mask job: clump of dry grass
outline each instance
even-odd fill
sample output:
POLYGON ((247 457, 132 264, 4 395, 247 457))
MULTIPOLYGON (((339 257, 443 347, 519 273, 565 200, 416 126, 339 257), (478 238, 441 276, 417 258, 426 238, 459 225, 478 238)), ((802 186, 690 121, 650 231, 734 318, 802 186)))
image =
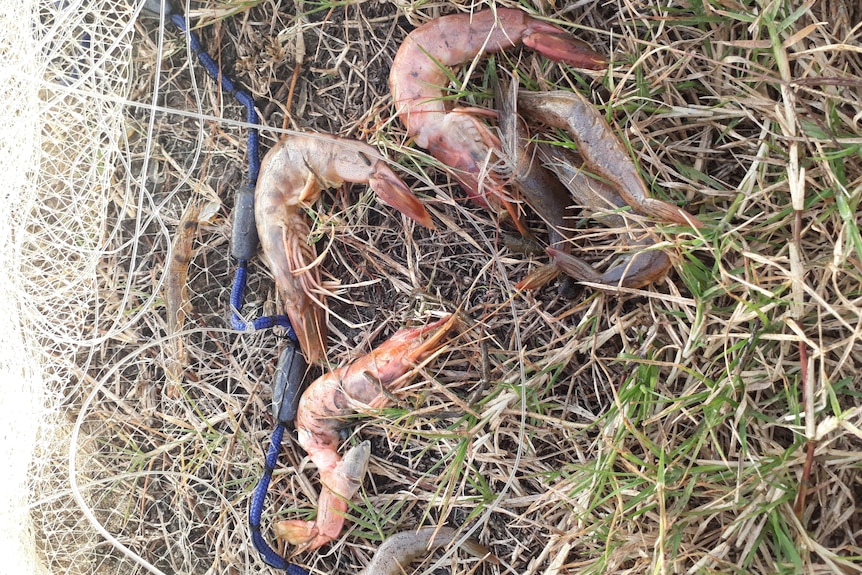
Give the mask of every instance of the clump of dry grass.
MULTIPOLYGON (((584 75, 527 53, 495 60, 501 67, 516 65, 541 88, 564 87, 587 93, 628 143, 655 195, 685 206, 707 225, 697 232, 659 225, 656 232, 675 262, 670 276, 645 290, 605 293, 579 287, 572 299, 561 298, 554 285, 528 294, 514 291, 514 284, 543 261, 505 248, 509 227, 472 205, 427 156, 412 148, 392 113, 386 80, 394 51, 411 27, 443 13, 484 7, 467 2, 302 4, 276 11, 273 3, 253 3, 223 19, 201 7, 203 41, 256 96, 266 127, 288 125, 371 139, 405 168, 413 189, 425 196, 439 230, 421 230, 375 201, 365 189, 330 191, 313 209, 317 246, 328 251, 322 270, 332 290, 329 360, 338 366, 367 351, 402 324, 457 307, 473 322, 396 405, 355 423, 348 441, 373 440, 371 469, 343 537, 324 551, 295 558, 315 572, 357 573, 387 534, 425 524, 464 525, 502 560, 502 568, 446 551, 416 571, 429 573, 446 564, 452 573, 859 572, 859 481, 860 239, 857 206, 862 188, 858 6, 830 0, 798 7, 787 2, 578 5, 539 8, 612 58, 612 72, 584 75), (290 111, 283 106, 298 54, 302 62, 290 111)), ((260 474, 269 431, 268 386, 281 342, 276 334, 237 334, 226 329, 232 265, 228 259, 229 213, 245 168, 241 109, 186 59, 184 43, 149 20, 139 23, 127 128, 128 148, 113 172, 117 191, 105 215, 111 233, 99 237, 98 294, 89 347, 79 346, 77 373, 61 391, 63 413, 78 432, 76 490, 83 505, 116 540, 111 548, 86 540, 67 555, 56 542, 74 540, 79 518, 53 511, 47 493, 36 508, 48 563, 66 571, 133 571, 116 542, 163 572, 226 572, 261 568, 246 535, 248 497, 260 474), (224 204, 216 219, 199 226, 188 278, 191 308, 182 333, 169 334, 161 298, 172 235, 186 205, 204 198, 224 204), (188 359, 179 391, 166 385, 172 339, 182 338, 188 359), (136 108, 131 102, 149 102, 158 84, 157 109, 136 108), (199 121, 196 110, 225 120, 199 121)), ((310 516, 318 487, 316 473, 293 443, 285 446, 264 520, 310 516)), ((274 312, 274 290, 264 266, 255 261, 245 311, 251 316, 274 312)), ((464 94, 470 105, 489 104, 481 63, 464 94)), ((607 239, 583 222, 587 258, 607 239)), ((263 130, 264 148, 275 142, 277 130, 263 130)))

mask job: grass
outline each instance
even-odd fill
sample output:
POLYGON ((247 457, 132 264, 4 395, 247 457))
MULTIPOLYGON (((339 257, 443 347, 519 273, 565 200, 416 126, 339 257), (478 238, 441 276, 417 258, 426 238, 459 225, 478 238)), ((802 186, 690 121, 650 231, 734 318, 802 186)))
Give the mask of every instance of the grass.
MULTIPOLYGON (((421 230, 379 203, 365 188, 327 191, 311 210, 318 249, 327 248, 321 274, 332 292, 328 360, 339 366, 368 351, 399 327, 457 307, 471 322, 394 405, 351 421, 349 444, 369 438, 373 445, 371 467, 340 539, 321 551, 294 558, 315 573, 358 573, 387 535, 425 525, 446 524, 471 532, 501 560, 499 567, 450 548, 413 567, 415 573, 850 573, 862 571, 859 341, 862 244, 858 208, 862 186, 859 8, 837 0, 814 3, 772 2, 626 3, 569 7, 557 1, 553 18, 612 59, 609 72, 581 73, 521 50, 478 63, 471 78, 455 68, 447 97, 472 106, 491 106, 490 66, 516 71, 525 89, 578 89, 594 102, 627 146, 655 196, 682 205, 707 225, 699 231, 657 223, 653 236, 674 262, 669 276, 641 290, 597 291, 581 286, 567 300, 553 286, 517 293, 513 285, 546 260, 505 248, 511 226, 470 203, 438 163, 413 145, 392 113, 387 77, 392 56, 409 29, 440 14, 472 8, 466 0, 437 4, 408 0, 396 4, 308 2, 276 12, 272 2, 193 4, 207 25, 199 29, 205 44, 254 94, 264 121, 263 149, 274 144, 286 110, 297 127, 366 138, 378 145, 428 206, 438 230, 421 230), (291 104, 283 108, 296 51, 306 53, 291 104), (284 33, 304 29, 304 47, 284 33)), ((269 384, 281 344, 277 334, 237 334, 226 329, 227 295, 233 271, 228 242, 233 194, 244 178, 245 129, 232 122, 209 124, 126 106, 130 142, 91 160, 99 173, 116 162, 109 193, 91 282, 93 305, 64 314, 54 335, 42 329, 39 356, 46 369, 77 376, 53 380, 59 425, 79 429, 77 484, 64 484, 66 432, 47 438, 32 472, 36 498, 32 506, 45 561, 52 572, 143 572, 116 543, 164 572, 226 572, 264 569, 248 542, 246 514, 273 423, 268 408, 269 384), (182 332, 169 334, 159 287, 170 262, 170 237, 188 201, 215 197, 223 204, 217 217, 199 224, 188 281, 191 309, 182 332), (180 392, 170 391, 165 373, 168 351, 179 337, 189 358, 180 392), (117 539, 108 547, 90 525, 97 520, 117 539), (72 489, 92 515, 86 521, 68 495, 72 489), (152 144, 148 172, 142 172, 146 140, 152 144)), ((165 109, 210 113, 232 120, 244 117, 239 107, 195 67, 197 94, 193 94, 181 44, 167 31, 158 102, 165 109)), ((291 438, 283 448, 263 516, 265 535, 276 519, 312 518, 319 487, 317 471, 291 438)), ((141 21, 128 104, 152 100, 157 40, 155 22, 141 21)), ((244 314, 272 314, 278 307, 267 268, 259 259, 252 263, 244 314)), ((574 252, 600 264, 616 254, 613 234, 583 217, 574 252)), ((44 220, 75 235, 88 222, 48 196, 44 220)), ((31 257, 20 273, 60 276, 70 267, 31 257)), ((546 236, 538 217, 527 220, 541 242, 546 236)), ((44 255, 60 243, 42 234, 44 255)), ((561 140, 563 134, 538 132, 537 137, 561 140)), ((87 248, 90 236, 67 241, 87 248)))

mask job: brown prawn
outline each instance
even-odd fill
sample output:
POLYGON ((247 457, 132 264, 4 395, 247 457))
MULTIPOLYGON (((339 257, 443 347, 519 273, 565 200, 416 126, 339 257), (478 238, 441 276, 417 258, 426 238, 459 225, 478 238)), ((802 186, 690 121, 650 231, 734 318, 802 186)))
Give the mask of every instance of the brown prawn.
POLYGON ((619 193, 611 186, 586 174, 578 157, 573 154, 566 154, 562 148, 545 144, 537 145, 531 141, 526 124, 516 111, 518 87, 515 81, 495 85, 495 103, 497 110, 503 153, 500 170, 509 176, 508 184, 516 189, 525 201, 545 222, 549 231, 549 246, 546 251, 555 263, 531 274, 518 284, 519 289, 534 289, 549 281, 561 271, 576 281, 633 288, 642 287, 663 277, 670 268, 670 258, 658 250, 642 251, 652 243, 648 237, 633 239, 639 251, 624 258, 622 262, 602 273, 595 270, 590 264, 571 254, 571 239, 574 235, 573 225, 577 208, 609 226, 622 230, 630 229, 629 223, 623 216, 613 211, 626 205, 619 193))
POLYGON ((166 315, 166 332, 169 339, 166 345, 167 356, 165 360, 165 369, 167 384, 165 389, 169 397, 178 397, 186 368, 189 360, 181 333, 191 308, 188 286, 189 269, 193 256, 193 246, 201 224, 208 222, 218 211, 220 204, 213 202, 200 203, 192 202, 185 208, 178 225, 171 246, 169 263, 167 267, 164 286, 164 296, 166 315))
POLYGON ((376 149, 367 144, 330 135, 306 133, 285 135, 263 158, 255 193, 255 217, 263 253, 273 274, 282 303, 300 342, 300 346, 308 362, 315 363, 322 360, 326 349, 326 310, 322 295, 316 250, 307 242, 310 229, 304 209, 316 200, 323 188, 336 187, 346 182, 368 184, 381 200, 425 227, 434 228, 431 219, 421 202, 390 168, 376 149))
MULTIPOLYGON (((426 527, 413 531, 399 532, 388 537, 378 549, 369 563, 360 573, 360 575, 402 575, 408 572, 404 569, 412 562, 427 552, 448 545, 457 539, 458 533, 455 529, 447 527, 426 527)), ((463 548, 476 557, 488 557, 490 562, 496 564, 500 562, 497 558, 490 554, 489 550, 473 539, 467 539, 463 544, 463 548)))
POLYGON ((469 14, 458 14, 440 17, 415 29, 405 38, 394 59, 389 78, 396 113, 415 143, 453 170, 453 174, 472 199, 498 212, 505 210, 519 223, 517 211, 499 178, 486 169, 499 156, 500 143, 495 134, 470 111, 447 108, 444 93, 449 80, 447 68, 469 62, 479 55, 497 52, 522 44, 554 60, 589 69, 601 69, 604 65, 604 58, 596 52, 583 46, 562 29, 532 17, 518 9, 497 8, 469 14))
POLYGON ((365 470, 369 453, 351 450, 343 461, 337 451, 340 430, 345 424, 343 419, 354 413, 383 407, 388 403, 390 395, 409 383, 416 375, 415 366, 429 357, 443 346, 448 336, 458 324, 457 316, 448 316, 426 326, 400 330, 376 349, 346 366, 324 375, 311 384, 301 397, 295 421, 299 443, 318 467, 322 486, 318 504, 318 514, 315 521, 292 520, 279 522, 275 527, 276 536, 304 549, 315 549, 337 538, 341 531, 349 500, 358 488, 365 470))
POLYGON ((698 219, 679 207, 651 197, 645 183, 621 142, 597 109, 580 93, 565 91, 537 92, 521 91, 518 95, 518 107, 527 117, 537 120, 549 126, 566 130, 578 145, 578 151, 584 161, 584 167, 589 171, 607 180, 627 204, 640 213, 652 216, 661 221, 700 227, 704 226, 698 219))
POLYGON ((639 223, 614 211, 626 205, 619 193, 612 187, 586 174, 579 157, 557 146, 540 145, 539 156, 544 163, 572 193, 573 198, 583 211, 609 227, 626 232, 631 238, 635 252, 622 258, 621 262, 601 273, 582 260, 552 245, 546 251, 558 268, 577 281, 631 288, 641 288, 661 279, 667 274, 671 266, 671 260, 667 254, 657 249, 649 249, 655 242, 639 223))

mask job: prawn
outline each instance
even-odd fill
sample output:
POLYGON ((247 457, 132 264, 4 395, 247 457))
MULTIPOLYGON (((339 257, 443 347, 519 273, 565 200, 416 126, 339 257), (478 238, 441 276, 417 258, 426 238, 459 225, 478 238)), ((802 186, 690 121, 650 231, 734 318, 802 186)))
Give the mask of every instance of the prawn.
POLYGON ((282 303, 299 340, 301 348, 309 364, 321 361, 326 347, 326 312, 324 303, 319 295, 321 291, 319 271, 316 267, 317 253, 307 240, 311 229, 303 210, 316 200, 323 188, 335 187, 347 182, 368 184, 382 201, 425 227, 434 228, 429 214, 407 186, 389 167, 376 149, 367 144, 330 135, 310 134, 287 134, 264 156, 254 198, 255 211, 258 233, 265 258, 274 277, 282 303))
POLYGON ((467 110, 447 109, 444 96, 449 74, 446 67, 467 63, 480 55, 496 52, 522 44, 554 60, 589 69, 601 69, 605 62, 601 55, 579 43, 562 29, 532 17, 517 9, 498 8, 474 13, 444 16, 428 22, 412 31, 405 39, 394 58, 389 80, 396 113, 415 143, 451 169, 454 176, 473 200, 499 213, 505 210, 521 228, 520 221, 511 197, 498 177, 490 173, 483 179, 484 168, 500 155, 500 142, 487 126, 467 110))
POLYGON ((192 202, 185 208, 178 225, 171 246, 171 258, 167 267, 164 288, 164 296, 166 315, 166 333, 168 337, 168 356, 165 362, 165 370, 167 382, 166 392, 170 398, 178 397, 186 368, 189 361, 188 351, 185 347, 181 333, 191 309, 188 286, 189 269, 193 256, 193 248, 196 236, 201 225, 209 221, 218 211, 220 204, 213 202, 200 203, 192 202))
MULTIPOLYGON (((631 288, 641 288, 664 277, 670 269, 671 261, 667 254, 659 250, 647 250, 655 242, 648 236, 633 239, 633 244, 640 250, 624 257, 622 262, 600 274, 585 262, 554 245, 548 247, 546 251, 558 268, 577 281, 587 282, 631 288)), ((612 187, 586 174, 580 158, 557 146, 543 145, 539 147, 539 156, 545 164, 571 192, 576 202, 589 215, 595 217, 607 226, 618 229, 628 229, 630 222, 620 213, 608 212, 626 205, 619 193, 612 187)))
POLYGON ((179 396, 179 389, 183 379, 183 373, 188 363, 188 352, 185 348, 182 338, 178 335, 182 330, 191 306, 188 291, 188 274, 192 256, 193 244, 198 230, 201 205, 191 202, 183 212, 171 246, 171 259, 167 269, 164 291, 167 325, 167 333, 170 338, 170 345, 173 349, 166 361, 165 368, 168 382, 167 393, 172 398, 179 396))
POLYGON ((343 460, 337 451, 340 429, 344 427, 344 418, 358 411, 383 408, 388 402, 390 395, 407 385, 416 375, 414 367, 440 349, 448 336, 458 323, 457 316, 451 315, 426 326, 400 330, 376 349, 348 365, 321 376, 308 387, 300 399, 295 422, 298 441, 319 469, 321 485, 316 521, 291 520, 279 522, 274 527, 276 536, 302 548, 312 550, 328 543, 338 537, 342 529, 349 500, 359 487, 370 454, 367 447, 353 448, 343 460))
POLYGON ((535 92, 521 91, 518 96, 518 107, 528 116, 549 126, 566 130, 578 145, 578 151, 584 161, 584 167, 589 171, 607 180, 617 191, 622 200, 638 212, 655 217, 662 221, 703 228, 702 223, 695 217, 679 207, 649 196, 646 185, 624 147, 600 113, 580 93, 567 91, 535 92))
MULTIPOLYGON (((621 229, 628 228, 625 217, 616 213, 601 213, 626 205, 619 193, 612 186, 587 176, 578 157, 564 156, 564 150, 548 145, 535 146, 530 140, 526 124, 516 111, 518 84, 512 81, 509 86, 495 85, 495 96, 504 155, 501 170, 509 172, 509 184, 519 192, 526 202, 545 222, 549 231, 550 246, 546 250, 555 265, 538 270, 517 284, 519 289, 534 289, 549 281, 561 271, 576 281, 635 288, 643 287, 663 277, 670 268, 670 259, 661 251, 638 252, 626 257, 624 261, 600 274, 586 262, 570 253, 570 239, 575 235, 571 225, 576 205, 591 215, 596 215, 607 225, 621 229)), ((649 246, 652 242, 648 238, 634 241, 639 246, 649 246)))
MULTIPOLYGON (((425 553, 449 544, 457 538, 458 533, 455 529, 447 527, 426 527, 415 531, 405 531, 391 535, 378 549, 371 560, 359 575, 402 575, 406 573, 405 567, 425 553)), ((464 549, 476 557, 489 557, 489 561, 495 564, 500 563, 497 558, 490 554, 489 550, 473 539, 467 539, 463 544, 464 549)))

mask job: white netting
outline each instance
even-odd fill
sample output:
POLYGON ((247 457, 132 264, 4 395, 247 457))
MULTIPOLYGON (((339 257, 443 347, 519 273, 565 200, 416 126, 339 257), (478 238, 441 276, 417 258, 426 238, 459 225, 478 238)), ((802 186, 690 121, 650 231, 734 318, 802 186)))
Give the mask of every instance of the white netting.
POLYGON ((119 322, 126 310, 113 305, 108 309, 97 288, 112 230, 106 228, 107 205, 111 198, 115 163, 123 144, 123 117, 131 52, 134 13, 114 1, 24 1, 5 3, 0 31, 3 60, 0 154, 5 190, 0 206, 3 281, 1 307, 4 325, 0 354, 5 381, 0 399, 5 429, 2 444, 2 458, 9 463, 1 481, 9 483, 1 492, 12 495, 9 513, 3 515, 2 540, 15 543, 15 552, 2 558, 7 573, 36 573, 37 553, 49 557, 49 572, 92 572, 96 553, 94 532, 81 515, 70 495, 66 462, 71 425, 63 407, 77 396, 89 357, 98 353, 98 344, 123 329, 119 322), (31 512, 38 518, 38 528, 30 529, 31 512))
MULTIPOLYGON (((164 113, 165 105, 195 112, 203 107, 180 90, 167 91, 152 83, 165 43, 158 21, 150 15, 141 26, 138 6, 112 1, 46 0, 7 6, 2 27, 4 60, 2 157, 7 193, 0 205, 5 298, 0 306, 5 322, 0 358, 7 381, 0 399, 4 419, 3 456, 14 464, 11 472, 3 475, 10 508, 2 517, 3 539, 16 543, 15 560, 4 558, 2 569, 15 574, 37 572, 36 564, 49 573, 224 572, 222 561, 235 565, 249 561, 244 500, 260 475, 260 449, 266 435, 224 441, 242 422, 250 394, 233 394, 234 379, 226 378, 225 361, 235 366, 243 384, 253 385, 250 374, 272 368, 243 350, 231 349, 186 390, 177 384, 163 393, 166 369, 176 348, 163 337, 163 287, 171 259, 170 238, 188 202, 213 197, 209 184, 198 181, 204 123, 164 113), (184 175, 166 182, 158 167, 168 163, 184 175), (217 517, 228 520, 228 530, 206 533, 217 517)), ((213 224, 216 251, 205 267, 192 265, 188 280, 211 286, 194 305, 211 313, 204 321, 231 347, 224 319, 229 283, 223 214, 213 224)), ((212 351, 213 333, 189 319, 183 336, 199 344, 183 360, 195 362, 212 351)), ((183 38, 168 26, 179 69, 190 65, 183 38)), ((242 166, 244 128, 236 128, 229 146, 242 166)), ((195 80, 186 67, 183 83, 195 90, 195 80)))

